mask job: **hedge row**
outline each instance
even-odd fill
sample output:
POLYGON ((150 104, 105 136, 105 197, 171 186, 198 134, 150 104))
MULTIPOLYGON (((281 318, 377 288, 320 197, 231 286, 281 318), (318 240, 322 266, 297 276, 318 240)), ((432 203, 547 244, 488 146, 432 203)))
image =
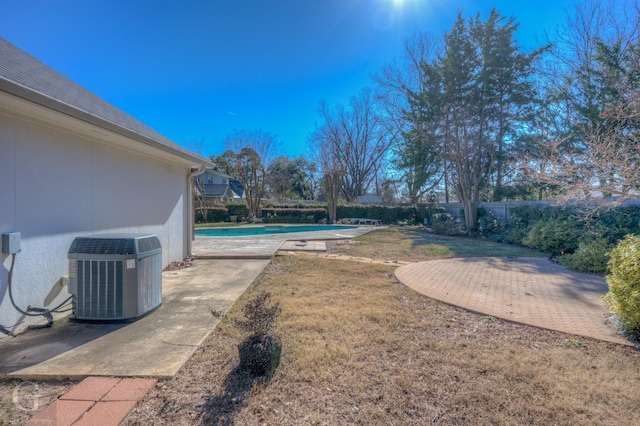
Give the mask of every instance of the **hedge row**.
POLYGON ((530 206, 513 207, 510 219, 506 222, 497 220, 493 215, 484 211, 479 211, 478 229, 481 234, 497 241, 527 246, 548 253, 570 268, 586 272, 606 273, 610 250, 628 234, 636 235, 640 234, 640 206, 621 206, 603 210, 596 210, 574 207, 530 206))
POLYGON ((441 213, 445 210, 426 204, 420 204, 416 205, 405 205, 391 206, 369 205, 338 205, 337 214, 338 219, 351 218, 363 218, 378 219, 384 224, 395 224, 403 222, 409 224, 430 224, 441 213))
POLYGON ((262 217, 262 221, 265 223, 299 223, 314 224, 326 220, 327 216, 327 210, 324 208, 304 208, 286 207, 280 208, 272 207, 269 207, 261 209, 262 217))
POLYGON ((203 209, 199 208, 195 208, 195 219, 196 223, 213 222, 221 222, 230 221, 234 215, 236 220, 241 221, 248 217, 248 207, 244 204, 237 204, 232 204, 215 206, 209 206, 203 209), (203 215, 203 211, 207 213, 203 215))
POLYGON ((211 222, 217 222, 228 221, 229 216, 229 212, 227 208, 223 206, 217 207, 208 207, 204 209, 197 208, 195 212, 195 219, 196 223, 211 222))
MULTIPOLYGON (((401 222, 410 223, 421 223, 430 222, 434 214, 440 210, 431 208, 425 205, 384 206, 378 205, 339 205, 337 211, 338 220, 348 218, 360 218, 377 219, 384 224, 393 224, 401 222)), ((306 203, 285 203, 281 204, 267 203, 261 210, 263 223, 320 223, 327 220, 327 212, 326 208, 306 203)), ((248 209, 244 203, 232 203, 206 208, 206 219, 203 215, 202 209, 196 209, 196 223, 229 221, 235 215, 240 222, 248 217, 248 209)))
MULTIPOLYGON (((479 234, 495 241, 526 246, 547 253, 566 266, 579 271, 601 273, 606 272, 609 252, 619 241, 629 234, 636 235, 640 234, 640 206, 623 206, 598 210, 574 206, 524 205, 512 208, 509 219, 505 221, 498 218, 490 211, 479 208, 478 214, 477 230, 479 234)), ((445 213, 440 213, 432 216, 430 224, 433 232, 451 235, 460 235, 466 233, 463 221, 445 213)))

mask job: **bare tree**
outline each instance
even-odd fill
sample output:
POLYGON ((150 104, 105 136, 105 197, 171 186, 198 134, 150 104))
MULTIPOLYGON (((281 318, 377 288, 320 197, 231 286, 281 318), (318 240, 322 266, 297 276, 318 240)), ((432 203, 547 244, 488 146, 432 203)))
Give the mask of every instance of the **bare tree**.
POLYGON ((637 177, 640 172, 637 134, 640 130, 638 103, 640 77, 640 26, 638 1, 607 2, 600 0, 577 2, 568 13, 566 23, 557 33, 558 42, 552 58, 554 66, 547 82, 551 88, 551 106, 561 126, 554 134, 540 140, 537 157, 548 165, 542 174, 529 173, 540 183, 557 185, 563 199, 582 200, 602 200, 602 195, 611 195, 620 200, 639 194, 640 188, 637 177))
POLYGON ((265 188, 266 184, 265 180, 266 170, 270 162, 274 157, 277 151, 279 144, 275 135, 261 130, 254 130, 252 131, 236 131, 225 139, 226 146, 236 153, 235 166, 237 175, 244 185, 246 201, 249 212, 250 218, 256 218, 260 217, 260 202, 265 193, 265 188))
POLYGON ((412 37, 405 39, 403 43, 403 55, 398 62, 383 67, 373 78, 379 86, 376 95, 385 109, 387 122, 390 129, 401 129, 404 133, 412 128, 412 121, 407 119, 406 113, 411 107, 410 99, 414 94, 422 92, 425 88, 423 65, 432 61, 440 50, 440 39, 429 33, 415 33, 412 37))
POLYGON ((199 211, 205 222, 207 222, 207 199, 204 184, 204 180, 199 176, 193 176, 193 183, 192 192, 193 190, 195 208, 199 211))
POLYGON ((325 122, 313 132, 309 142, 316 158, 330 158, 331 167, 341 170, 341 187, 342 193, 347 201, 353 201, 371 187, 381 163, 398 137, 399 129, 391 132, 386 126, 370 89, 364 89, 359 95, 352 98, 347 109, 342 104, 332 109, 323 101, 320 105, 320 114, 325 122))
POLYGON ((328 223, 335 223, 337 219, 337 207, 340 196, 340 192, 342 187, 342 181, 344 174, 344 167, 336 160, 338 159, 327 153, 321 153, 319 157, 322 176, 322 183, 327 199, 328 223))
POLYGON ((266 169, 271 162, 277 155, 280 148, 281 144, 276 135, 269 132, 258 129, 256 130, 236 130, 231 134, 226 136, 224 143, 227 149, 231 150, 236 154, 240 153, 243 148, 251 148, 259 157, 266 169))
POLYGON ((244 185, 246 200, 250 219, 260 217, 260 204, 265 188, 265 169, 258 154, 251 148, 245 147, 238 153, 236 161, 236 169, 238 174, 244 185))
POLYGON ((402 182, 410 202, 415 203, 428 192, 432 191, 444 181, 446 194, 448 199, 448 189, 444 178, 447 170, 441 150, 434 135, 438 126, 430 127, 426 123, 434 123, 424 118, 425 112, 415 100, 427 91, 430 83, 430 76, 425 73, 425 65, 433 61, 440 50, 440 39, 428 33, 417 33, 404 41, 404 55, 397 63, 383 67, 374 78, 380 88, 376 94, 386 109, 386 125, 390 128, 401 129, 401 137, 395 148, 392 164, 399 173, 398 181, 402 182))
MULTIPOLYGON (((601 196, 611 196, 615 202, 620 202, 628 198, 637 197, 640 193, 640 91, 637 80, 634 84, 623 83, 619 88, 620 92, 618 102, 600 113, 598 117, 600 122, 597 126, 590 122, 576 126, 575 131, 579 133, 585 148, 577 150, 563 147, 564 140, 560 139, 549 141, 544 145, 547 153, 546 159, 551 165, 545 174, 537 176, 538 180, 545 182, 552 182, 560 188, 564 200, 585 201, 604 201, 601 196)), ((633 74, 638 75, 640 71, 636 64, 633 74)))

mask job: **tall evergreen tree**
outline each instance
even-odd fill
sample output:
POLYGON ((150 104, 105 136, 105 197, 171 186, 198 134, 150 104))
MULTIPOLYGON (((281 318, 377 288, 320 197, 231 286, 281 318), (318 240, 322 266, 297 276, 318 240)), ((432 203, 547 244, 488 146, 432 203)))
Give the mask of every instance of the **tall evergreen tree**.
POLYGON ((478 205, 487 195, 490 184, 498 186, 502 185, 514 138, 524 126, 523 121, 527 119, 526 107, 534 101, 532 77, 534 60, 543 52, 523 53, 513 37, 518 27, 512 18, 506 21, 494 8, 485 23, 478 16, 466 22, 460 12, 451 30, 445 35, 443 52, 436 60, 423 66, 425 77, 432 83, 413 101, 413 110, 424 112, 416 117, 414 128, 430 129, 430 135, 440 141, 442 153, 442 166, 448 180, 464 209, 466 226, 469 233, 475 232, 478 205))
POLYGON ((423 63, 421 67, 421 88, 420 92, 408 91, 407 95, 409 106, 405 112, 405 118, 410 124, 409 129, 403 132, 403 142, 398 148, 395 165, 403 171, 406 179, 407 192, 410 202, 415 203, 424 195, 437 187, 445 175, 442 134, 440 124, 442 104, 441 94, 442 84, 442 79, 438 69, 429 63, 423 63))

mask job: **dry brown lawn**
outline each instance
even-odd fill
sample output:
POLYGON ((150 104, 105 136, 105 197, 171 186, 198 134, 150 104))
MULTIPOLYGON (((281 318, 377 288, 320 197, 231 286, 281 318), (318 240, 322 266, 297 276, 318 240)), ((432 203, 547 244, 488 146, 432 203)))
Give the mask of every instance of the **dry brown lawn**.
MULTIPOLYGON (((125 421, 126 425, 164 424, 169 425, 332 425, 339 424, 394 425, 462 424, 609 425, 637 424, 640 413, 640 353, 635 349, 502 321, 437 302, 406 288, 394 278, 394 267, 305 256, 277 256, 231 310, 173 380, 160 381, 125 421), (271 381, 253 379, 238 371, 237 344, 245 337, 232 321, 240 317, 242 306, 261 290, 268 290, 283 309, 275 330, 283 342, 283 360, 271 381)), ((415 253, 416 247, 441 246, 428 236, 392 230, 370 234, 354 244, 334 244, 332 250, 362 256, 414 260, 453 255, 449 253, 415 253)), ((444 243, 445 248, 458 255, 456 243, 444 243)), ((468 247, 471 243, 463 241, 458 246, 468 247)))
MULTIPOLYGON (((454 424, 609 424, 636 424, 640 413, 640 354, 634 349, 502 321, 443 304, 416 293, 396 281, 393 267, 319 258, 316 257, 277 257, 225 318, 174 380, 161 382, 129 417, 125 424, 236 424, 240 425, 333 424, 397 425, 454 424), (237 345, 244 336, 232 323, 250 296, 267 289, 283 308, 276 330, 283 340, 283 360, 274 377, 268 382, 253 380, 237 370, 237 345)), ((347 245, 340 245, 338 250, 347 251, 347 245)))

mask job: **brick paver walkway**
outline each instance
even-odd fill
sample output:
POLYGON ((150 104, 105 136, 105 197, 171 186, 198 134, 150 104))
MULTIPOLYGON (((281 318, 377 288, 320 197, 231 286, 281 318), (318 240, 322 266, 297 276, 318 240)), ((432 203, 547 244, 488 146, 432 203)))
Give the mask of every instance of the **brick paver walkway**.
POLYGON ((609 312, 599 297, 608 291, 607 283, 601 276, 585 274, 572 271, 545 258, 455 258, 413 263, 396 269, 396 277, 408 287, 437 300, 478 312, 512 321, 548 329, 626 345, 633 345, 629 341, 618 335, 606 324, 609 312))
POLYGON ((88 377, 74 387, 30 420, 26 425, 77 426, 85 425, 90 426, 118 426, 134 407, 156 383, 157 379, 139 378, 88 377))

